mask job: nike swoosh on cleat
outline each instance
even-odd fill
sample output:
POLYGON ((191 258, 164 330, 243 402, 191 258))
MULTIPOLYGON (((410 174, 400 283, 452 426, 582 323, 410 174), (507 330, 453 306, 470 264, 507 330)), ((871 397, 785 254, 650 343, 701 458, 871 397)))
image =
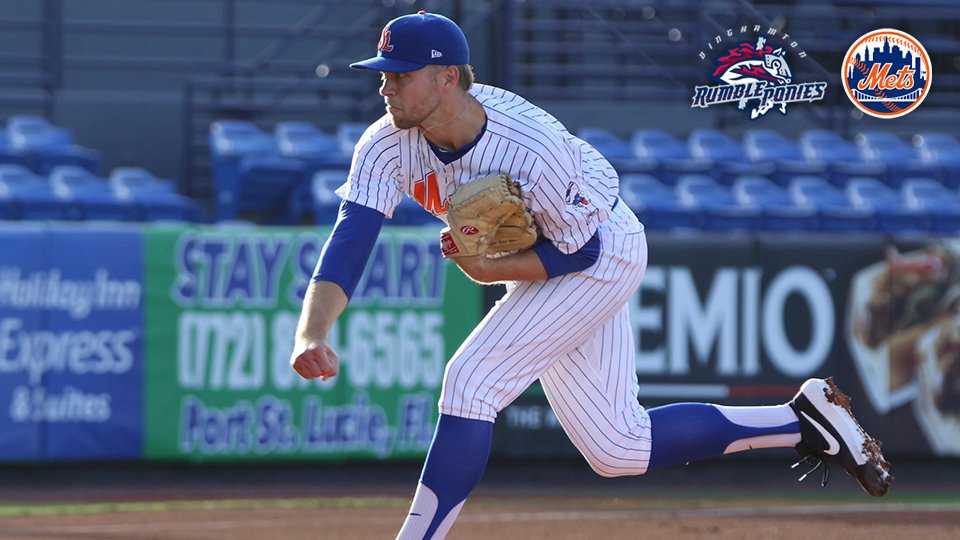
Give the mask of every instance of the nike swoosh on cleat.
POLYGON ((805 412, 801 411, 801 413, 820 433, 828 443, 828 447, 825 451, 826 454, 831 455, 837 455, 839 451, 840 447, 839 443, 835 437, 819 423, 812 418, 805 412))

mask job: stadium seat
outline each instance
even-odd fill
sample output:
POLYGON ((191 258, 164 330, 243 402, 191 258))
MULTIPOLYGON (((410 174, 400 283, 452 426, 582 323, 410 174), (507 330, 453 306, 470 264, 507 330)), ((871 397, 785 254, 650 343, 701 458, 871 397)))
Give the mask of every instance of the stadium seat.
POLYGON ((19 165, 33 169, 33 163, 29 154, 26 150, 15 147, 10 140, 8 132, 6 128, 0 127, 0 164, 10 164, 19 165))
POLYGON ((923 132, 915 135, 912 141, 914 146, 917 150, 921 161, 936 168, 941 182, 953 188, 960 186, 960 143, 952 134, 943 132, 923 132))
POLYGON ((307 181, 306 166, 300 161, 282 157, 273 136, 262 131, 250 122, 231 120, 223 120, 212 123, 210 130, 210 148, 216 194, 216 221, 233 220, 243 216, 250 216, 260 222, 274 224, 299 224, 305 209, 302 204, 304 185, 307 181))
POLYGON ((104 179, 79 166, 69 165, 62 165, 54 168, 49 175, 49 180, 55 195, 61 199, 73 205, 73 215, 85 220, 100 220, 121 221, 137 219, 135 211, 116 196, 109 183, 104 179))
POLYGON ((789 179, 795 176, 814 175, 814 176, 826 174, 826 163, 805 159, 799 147, 793 142, 784 137, 775 131, 767 129, 750 129, 745 132, 743 144, 745 153, 751 162, 773 162, 777 170, 769 177, 785 188, 789 183, 789 179))
POLYGON ((734 196, 740 205, 759 208, 762 216, 762 229, 770 231, 815 231, 818 227, 816 210, 797 206, 787 191, 767 178, 756 176, 742 176, 735 180, 731 189, 734 196))
POLYGON ((878 220, 877 224, 880 231, 887 233, 898 233, 910 231, 927 231, 930 227, 926 213, 921 210, 908 207, 901 195, 900 191, 890 188, 878 179, 865 177, 854 177, 849 180, 846 187, 847 196, 854 207, 874 212, 878 220))
POLYGON ((919 157, 918 153, 912 145, 908 144, 892 133, 884 131, 865 131, 855 135, 854 140, 860 152, 862 159, 869 162, 877 162, 884 163, 887 168, 885 183, 889 186, 896 188, 902 187, 904 178, 918 176, 927 176, 936 173, 935 167, 923 162, 919 157))
MULTIPOLYGON (((348 169, 324 169, 313 174, 311 185, 311 189, 314 219, 315 223, 322 225, 333 225, 336 221, 342 199, 334 192, 347 180, 348 169)), ((442 222, 428 212, 410 197, 403 195, 392 216, 385 224, 391 226, 405 226, 438 225, 442 222)))
POLYGON ((829 232, 867 232, 876 230, 876 218, 873 212, 867 209, 854 207, 850 202, 845 193, 821 177, 807 176, 799 176, 792 179, 788 190, 794 202, 797 206, 817 211, 819 230, 829 232))
POLYGON ((199 217, 199 210, 194 201, 178 193, 171 181, 158 178, 143 168, 135 167, 120 167, 113 170, 108 180, 117 197, 133 206, 137 220, 146 221, 197 221, 199 217))
POLYGON ((759 208, 741 205, 728 188, 720 184, 710 177, 703 175, 684 175, 678 178, 675 188, 680 204, 692 209, 698 209, 704 213, 704 219, 703 224, 705 229, 722 231, 731 230, 738 230, 755 231, 761 228, 761 214, 759 208))
POLYGON ((682 206, 678 200, 674 188, 661 182, 651 175, 641 174, 627 174, 620 177, 620 189, 619 194, 623 202, 633 211, 648 230, 677 230, 690 229, 694 230, 703 228, 703 217, 701 212, 682 206))
POLYGON ((599 151, 619 173, 624 174, 646 172, 655 172, 657 167, 656 161, 651 159, 642 160, 636 156, 630 143, 618 136, 608 129, 599 127, 585 127, 577 131, 576 135, 599 151))
POLYGON ((349 170, 324 169, 313 174, 311 184, 311 190, 313 201, 313 213, 315 223, 319 225, 333 225, 336 221, 341 199, 335 192, 346 180, 349 170))
POLYGON ((47 174, 57 166, 66 165, 79 166, 95 174, 99 173, 101 164, 98 152, 76 145, 69 130, 55 126, 42 117, 31 115, 14 115, 7 120, 7 128, 10 142, 13 147, 20 149, 29 155, 32 169, 41 174, 47 174))
POLYGON ((2 214, 4 219, 49 220, 80 219, 79 213, 71 215, 70 206, 55 195, 47 179, 36 174, 22 165, 12 164, 0 164, 0 198, 3 209, 2 214))
POLYGON ((800 136, 799 143, 805 158, 813 161, 826 163, 828 170, 828 180, 836 186, 844 186, 850 177, 862 176, 882 178, 886 176, 887 168, 883 162, 864 162, 856 145, 848 141, 836 133, 828 130, 814 129, 805 131, 800 136))
POLYGON ((960 196, 956 191, 945 186, 937 180, 930 178, 906 178, 901 189, 901 193, 907 207, 924 212, 930 217, 931 232, 954 233, 960 230, 960 196))
POLYGON ((352 162, 352 158, 356 144, 369 126, 363 123, 347 122, 338 125, 336 135, 341 154, 347 158, 348 162, 352 162))
POLYGON ((324 132, 309 122, 297 122, 289 121, 276 124, 274 131, 280 153, 285 157, 302 161, 310 174, 322 168, 348 168, 350 164, 349 157, 345 157, 341 151, 339 141, 336 136, 324 132))
POLYGON ((715 172, 713 176, 725 185, 730 186, 736 177, 747 174, 768 175, 774 173, 774 166, 772 162, 766 161, 749 161, 742 145, 717 129, 700 128, 691 131, 688 141, 691 156, 715 162, 715 172))
POLYGON ((657 164, 657 176, 663 181, 673 185, 681 174, 712 174, 714 163, 708 159, 696 159, 691 156, 686 143, 674 137, 661 129, 635 129, 631 138, 631 146, 636 157, 641 160, 651 160, 657 164))

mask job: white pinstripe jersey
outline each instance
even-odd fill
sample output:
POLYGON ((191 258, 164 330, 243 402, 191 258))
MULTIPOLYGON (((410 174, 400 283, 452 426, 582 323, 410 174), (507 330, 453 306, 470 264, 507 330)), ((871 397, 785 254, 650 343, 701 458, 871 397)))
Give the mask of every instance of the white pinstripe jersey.
POLYGON ((463 156, 449 164, 444 164, 433 152, 419 128, 402 130, 393 126, 387 114, 370 126, 357 143, 347 182, 336 191, 343 199, 375 209, 390 217, 405 192, 441 220, 446 218, 447 199, 459 185, 490 174, 507 173, 520 183, 526 203, 544 234, 564 253, 573 253, 585 244, 608 217, 611 209, 618 199, 619 179, 612 166, 590 145, 570 133, 556 118, 517 95, 489 85, 474 84, 470 92, 484 107, 487 119, 485 132, 475 146, 463 156))

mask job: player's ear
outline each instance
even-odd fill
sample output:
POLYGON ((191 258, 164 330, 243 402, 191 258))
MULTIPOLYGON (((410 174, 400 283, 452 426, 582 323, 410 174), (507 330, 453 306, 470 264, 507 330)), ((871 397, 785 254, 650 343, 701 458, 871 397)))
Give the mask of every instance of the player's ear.
POLYGON ((442 77, 443 84, 448 87, 452 88, 458 85, 460 77, 459 69, 455 66, 443 66, 442 77))

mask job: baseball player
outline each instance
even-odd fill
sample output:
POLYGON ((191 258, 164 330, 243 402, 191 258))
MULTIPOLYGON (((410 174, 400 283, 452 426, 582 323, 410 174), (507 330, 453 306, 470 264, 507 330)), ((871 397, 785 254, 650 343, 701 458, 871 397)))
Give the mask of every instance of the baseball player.
MULTIPOLYGON (((327 341, 328 330, 347 305, 382 225, 406 193, 445 223, 452 221, 454 193, 489 175, 505 175, 519 183, 522 201, 542 235, 530 249, 495 254, 458 249, 466 236, 444 240, 443 251, 469 276, 479 283, 507 283, 504 295, 448 361, 439 402, 440 418, 410 510, 398 539, 444 538, 486 467, 495 416, 537 379, 568 436, 598 474, 605 476, 637 475, 656 468, 754 448, 795 447, 803 458, 841 466, 872 495, 884 495, 893 479, 877 443, 862 430, 849 409, 849 401, 829 380, 809 379, 791 402, 779 406, 732 407, 700 403, 680 403, 646 410, 638 403, 633 340, 626 305, 642 281, 648 258, 643 226, 618 196, 618 174, 593 147, 572 135, 550 114, 507 90, 473 83, 467 40, 457 24, 440 15, 422 12, 393 19, 383 29, 375 57, 351 64, 354 68, 380 71, 386 114, 371 125, 357 143, 347 182, 336 191, 343 199, 338 220, 323 249, 304 301, 291 362, 301 377, 326 379, 338 373, 338 357, 327 341)), ((476 227, 459 228, 471 235, 476 227)))

